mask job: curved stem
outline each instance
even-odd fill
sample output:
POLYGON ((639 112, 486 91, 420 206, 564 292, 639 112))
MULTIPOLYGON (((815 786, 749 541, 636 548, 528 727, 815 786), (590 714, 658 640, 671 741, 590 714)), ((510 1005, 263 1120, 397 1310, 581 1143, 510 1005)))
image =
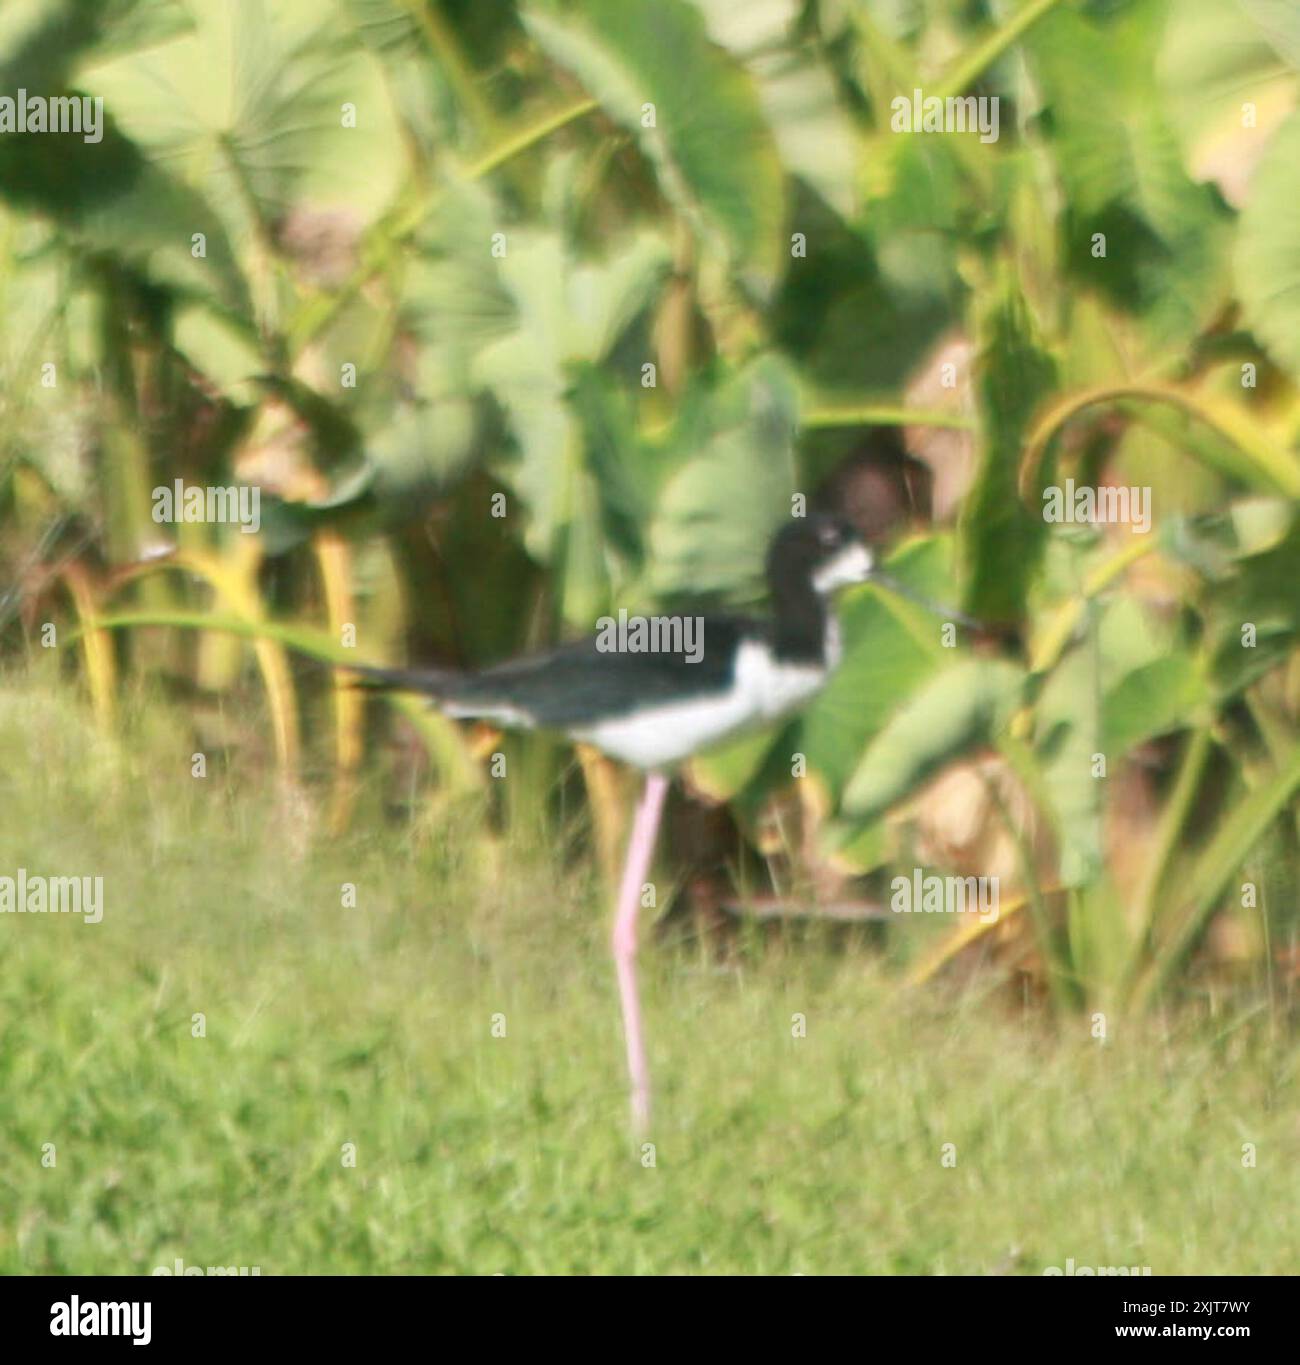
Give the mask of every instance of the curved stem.
POLYGON ((1046 447, 1064 424, 1090 406, 1127 398, 1173 404, 1217 432, 1245 457, 1245 467, 1230 471, 1249 482, 1262 483, 1272 491, 1280 491, 1293 498, 1300 498, 1300 461, 1274 444, 1247 416, 1226 402, 1205 400, 1181 388, 1164 384, 1127 383, 1099 387, 1075 393, 1051 407, 1032 430, 1019 471, 1019 489, 1022 500, 1029 500, 1046 447))
POLYGON ((933 93, 941 99, 959 94, 971 84, 1036 22, 1044 16, 1057 4, 1059 0, 1029 0, 1029 2, 967 56, 961 59, 933 93))
POLYGON ((973 418, 961 414, 929 409, 911 409, 897 405, 883 404, 843 405, 828 404, 814 407, 800 415, 800 426, 810 429, 823 429, 862 426, 899 426, 910 425, 959 429, 973 429, 976 423, 973 418))
POLYGON ((507 161, 569 123, 599 108, 596 100, 584 97, 527 126, 508 137, 481 158, 471 164, 467 171, 469 178, 477 179, 490 173, 507 161))

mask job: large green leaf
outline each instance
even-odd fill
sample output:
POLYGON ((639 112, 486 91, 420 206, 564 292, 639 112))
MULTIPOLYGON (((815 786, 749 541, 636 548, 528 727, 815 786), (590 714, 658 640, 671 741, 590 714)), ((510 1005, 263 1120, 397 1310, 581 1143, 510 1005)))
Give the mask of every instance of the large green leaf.
POLYGON ((1300 380, 1300 112, 1293 113, 1272 138, 1252 180, 1250 196, 1243 212, 1234 258, 1238 287, 1247 323, 1279 362, 1300 380))
MULTIPOLYGON (((580 256, 570 237, 549 227, 516 228, 488 187, 448 175, 420 232, 406 279, 404 315, 421 342, 417 392, 431 423, 440 424, 448 412, 464 414, 464 399, 487 392, 499 405, 515 443, 496 463, 496 471, 517 496, 509 511, 509 524, 522 526, 524 542, 535 560, 549 568, 561 615, 571 626, 584 630, 607 604, 614 575, 612 529, 645 509, 629 510, 625 466, 634 456, 630 414, 618 412, 590 376, 653 298, 669 266, 669 251, 662 237, 647 229, 616 239, 602 256, 580 256)), ((374 442, 373 457, 414 472, 421 461, 418 413, 374 442)), ((444 479, 456 453, 440 435, 425 450, 431 474, 444 479)), ((553 165, 547 175, 548 190, 566 177, 553 165)), ((630 365, 624 378, 627 388, 640 379, 639 371, 630 365)))
POLYGON ((1045 527, 1041 515, 1027 508, 1017 494, 1017 477, 1024 436, 1037 405, 1050 392, 1056 368, 1035 337, 1025 301, 1014 287, 1008 287, 1002 297, 993 301, 984 316, 977 370, 981 425, 979 462, 975 482, 963 506, 961 526, 966 605, 978 618, 996 621, 1012 620, 1023 614, 1028 587, 1044 537, 1045 527))
POLYGON ((1203 676, 1190 656, 1180 652, 1167 655, 1134 669, 1105 694, 1102 704, 1101 730, 1105 752, 1116 758, 1143 741, 1182 728, 1209 696, 1203 676))
POLYGON ((438 180, 436 197, 416 237, 416 253, 405 269, 403 320, 433 352, 446 390, 471 388, 470 372, 476 355, 487 345, 509 336, 516 325, 516 304, 502 279, 498 259, 492 253, 493 236, 506 226, 506 213, 488 186, 449 174, 438 180))
POLYGON ((1058 173, 1068 199, 1067 222, 1072 273, 1105 292, 1114 303, 1138 312, 1152 336, 1164 342, 1204 325, 1225 303, 1229 285, 1225 264, 1227 221, 1209 187, 1194 184, 1183 167, 1182 152, 1172 124, 1151 92, 1151 74, 1161 38, 1161 6, 1139 4, 1099 22, 1059 7, 1033 28, 1025 41, 1033 54, 1051 120, 1058 173), (1106 255, 1094 256, 1091 241, 1098 232, 1107 238, 1106 255))
POLYGON ((1212 677, 1217 693, 1229 697, 1291 654, 1300 635, 1300 523, 1295 524, 1278 540, 1257 552, 1243 555, 1231 575, 1213 592, 1204 609, 1212 663, 1212 677))
POLYGON ((844 218, 852 214, 858 159, 857 141, 852 124, 837 95, 831 71, 811 44, 802 47, 792 35, 804 6, 797 0, 692 0, 704 15, 710 37, 742 60, 758 86, 762 107, 775 136, 785 168, 805 181, 844 218))
MULTIPOLYGON (((866 745, 930 676, 950 662, 953 652, 944 642, 942 618, 885 588, 856 589, 845 594, 839 608, 845 656, 823 692, 795 724, 791 747, 804 754, 810 769, 837 795, 849 780, 866 745)), ((953 545, 946 534, 908 543, 888 561, 888 573, 909 587, 934 600, 953 597, 953 545)))
POLYGON ((1296 71, 1300 71, 1300 9, 1290 0, 1241 0, 1244 9, 1259 27, 1277 53, 1296 71))
POLYGON ((1192 676, 1162 672, 1161 657, 1175 649, 1171 630, 1131 598, 1117 596, 1103 603, 1092 599, 1085 606, 1083 637, 1050 672, 1034 705, 1035 752, 1058 847, 1060 883, 1076 888, 1100 876, 1104 860, 1102 822, 1108 782, 1125 750, 1140 739, 1177 727, 1177 721, 1156 708, 1149 693, 1161 684, 1186 688, 1185 703, 1192 706, 1199 698, 1192 676), (1104 775, 1096 765, 1098 754, 1107 762, 1104 775))
POLYGON ((784 165, 803 180, 845 219, 852 216, 856 205, 855 185, 860 152, 852 124, 838 98, 830 72, 811 51, 796 51, 757 54, 746 64, 758 83, 763 108, 773 130, 784 165))
POLYGON ((518 328, 483 348, 473 360, 471 382, 490 390, 503 407, 519 448, 519 458, 502 468, 522 501, 526 519, 525 541, 534 557, 556 570, 562 615, 572 624, 587 628, 606 603, 610 583, 603 542, 601 489, 585 456, 582 423, 569 400, 572 366, 603 360, 627 324, 647 305, 669 265, 669 255, 661 238, 646 231, 621 244, 602 261, 578 262, 558 234, 530 232, 509 234, 506 256, 500 262, 500 283, 515 304, 518 328))
POLYGON ((425 157, 432 160, 439 149, 458 139, 459 122, 468 112, 458 105, 450 80, 440 80, 420 24, 419 7, 406 4, 401 0, 341 0, 362 42, 375 53, 381 65, 396 110, 425 157))
POLYGON ((1034 752, 1058 847, 1058 880, 1062 886, 1081 887, 1097 878, 1103 869, 1102 820, 1105 801, 1105 780, 1095 768, 1097 754, 1104 755, 1099 697, 1103 686, 1093 633, 1097 628, 1097 606, 1089 603, 1089 641, 1067 654, 1051 672, 1035 704, 1036 743, 1034 752))
POLYGON ((1024 690, 1025 674, 1016 666, 996 660, 966 659, 939 674, 887 723, 867 749, 843 794, 843 808, 847 813, 866 818, 875 817, 916 790, 946 764, 977 746, 989 744, 1009 719, 1024 690))
MULTIPOLYGON (((106 253, 160 282, 239 314, 247 305, 247 292, 219 218, 204 197, 125 136, 108 105, 98 126, 77 132, 0 136, 0 193, 20 208, 48 216, 71 238, 81 258, 106 253), (195 232, 206 236, 206 255, 197 258, 191 250, 195 232)), ((141 43, 170 39, 189 28, 189 14, 175 2, 151 6, 126 0, 101 7, 81 0, 54 0, 47 4, 6 6, 0 25, 0 91, 25 88, 33 94, 104 97, 98 82, 78 80, 76 69, 141 43)))
POLYGON ((758 587, 770 534, 790 512, 795 483, 794 440, 797 427, 797 389, 788 368, 773 356, 763 356, 718 388, 689 403, 670 440, 677 466, 664 483, 649 526, 647 540, 651 569, 649 591, 659 597, 732 593, 740 586, 758 587))
POLYGON ((222 0, 190 0, 195 29, 143 51, 89 64, 84 74, 128 137, 196 189, 218 211, 238 249, 277 233, 291 213, 336 213, 359 229, 389 204, 402 182, 405 148, 380 68, 334 4, 310 0, 247 0, 231 5, 222 0), (356 110, 352 127, 345 105, 356 110))
POLYGON ((254 335, 221 313, 193 302, 186 302, 176 309, 173 318, 172 340, 175 346, 209 381, 217 385, 235 404, 250 405, 257 400, 255 378, 265 370, 265 362, 254 335))
POLYGON ((1159 925, 1163 942, 1156 962, 1138 990, 1139 1002, 1145 1003, 1193 947, 1214 910, 1223 902, 1232 878, 1240 876, 1243 865, 1272 823, 1300 791, 1300 744, 1294 744, 1278 764, 1275 772, 1231 807, 1209 843, 1193 865, 1179 896, 1181 914, 1161 918, 1176 918, 1176 923, 1159 925))
MULTIPOLYGON (((1260 7, 1248 0, 1181 0, 1171 8, 1156 67, 1173 116, 1172 123, 1192 173, 1197 179, 1214 178, 1231 202, 1250 201, 1244 189, 1259 146, 1297 99, 1296 64, 1282 57, 1268 27, 1256 21, 1260 7), (1253 118, 1245 118, 1245 105, 1253 106, 1253 118)), ((1300 9, 1283 0, 1291 12, 1293 26, 1300 9)))
POLYGON ((553 59, 573 72, 614 120, 632 132, 657 173, 661 191, 688 217, 703 240, 721 245, 751 285, 766 292, 776 280, 784 253, 781 235, 784 214, 781 161, 753 82, 740 65, 709 41, 701 16, 684 0, 575 0, 571 3, 530 5, 523 13, 528 30, 553 59))

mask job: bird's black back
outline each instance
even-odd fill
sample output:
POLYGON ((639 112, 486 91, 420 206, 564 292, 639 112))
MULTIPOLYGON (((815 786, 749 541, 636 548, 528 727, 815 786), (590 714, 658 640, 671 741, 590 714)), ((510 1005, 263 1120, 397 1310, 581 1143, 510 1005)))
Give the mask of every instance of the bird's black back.
POLYGON ((596 720, 624 716, 643 709, 727 691, 732 684, 737 653, 744 640, 767 640, 769 632, 765 624, 739 617, 711 615, 703 619, 701 656, 694 662, 682 651, 636 652, 598 649, 598 637, 592 636, 543 652, 444 680, 439 695, 458 706, 511 707, 528 716, 540 727, 562 729, 587 725, 596 720))

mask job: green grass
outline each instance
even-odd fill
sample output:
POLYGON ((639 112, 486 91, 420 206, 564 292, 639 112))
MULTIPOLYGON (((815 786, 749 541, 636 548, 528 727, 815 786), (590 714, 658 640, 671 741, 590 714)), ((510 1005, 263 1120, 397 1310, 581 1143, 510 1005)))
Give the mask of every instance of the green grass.
POLYGON ((559 869, 547 854, 506 846, 499 877, 455 818, 362 823, 345 841, 310 835, 273 799, 266 778, 190 777, 188 732, 163 710, 121 747, 96 738, 69 699, 3 689, 0 703, 0 870, 104 876, 105 920, 0 915, 0 1271, 143 1273, 173 1263, 261 1266, 261 1273, 496 1272, 1040 1273, 1046 1265, 1150 1265, 1154 1274, 1285 1271, 1292 1266, 1300 1177, 1293 1103, 1296 1043, 1268 1018, 1115 1020, 1103 1047, 1081 1017, 1054 1028, 1038 1012, 1012 1013, 986 993, 902 992, 872 952, 807 936, 749 945, 726 970, 686 949, 649 946, 643 955, 652 1059, 658 1090, 652 1167, 626 1133, 621 1032, 605 947, 606 911, 588 872, 559 869), (341 883, 358 885, 358 907, 340 907, 341 883), (1258 1167, 1242 1168, 1244 1142, 1257 1144, 1258 1167), (793 1013, 807 1015, 807 1038, 791 1037, 793 1013), (506 1015, 507 1037, 492 1037, 493 1014, 506 1015), (44 1143, 56 1144, 57 1165, 41 1166, 44 1143), (956 1167, 942 1165, 943 1143, 956 1144, 956 1167), (196 1012, 206 1015, 206 1038, 190 1032, 196 1012))

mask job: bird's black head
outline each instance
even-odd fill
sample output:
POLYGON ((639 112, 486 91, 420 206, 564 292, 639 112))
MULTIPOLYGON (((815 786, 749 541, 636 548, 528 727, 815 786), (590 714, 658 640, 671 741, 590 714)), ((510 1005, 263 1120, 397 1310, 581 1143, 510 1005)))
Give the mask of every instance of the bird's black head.
POLYGON ((820 596, 827 596, 840 587, 865 581, 875 567, 873 555, 855 528, 841 518, 818 514, 794 519, 779 531, 773 539, 767 556, 767 575, 773 591, 779 595, 783 588, 808 585, 820 596))

